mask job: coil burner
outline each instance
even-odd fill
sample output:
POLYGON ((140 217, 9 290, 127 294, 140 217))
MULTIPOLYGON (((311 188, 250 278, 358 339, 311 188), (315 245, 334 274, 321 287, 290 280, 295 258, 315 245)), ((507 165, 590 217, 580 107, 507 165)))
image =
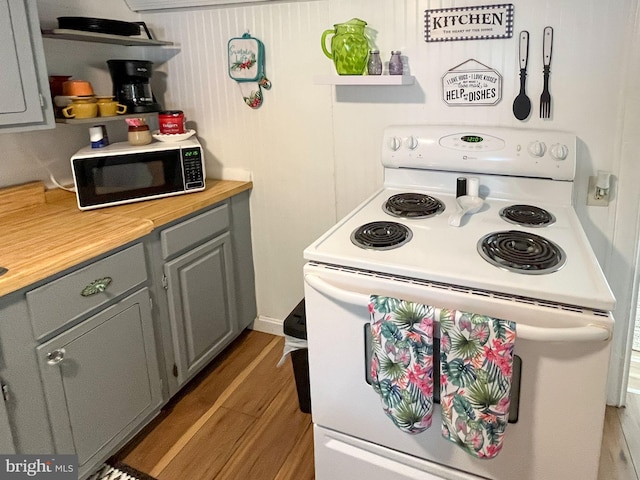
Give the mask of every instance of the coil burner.
POLYGON ((543 227, 553 224, 556 220, 554 216, 548 211, 538 207, 529 205, 520 204, 516 205, 511 205, 500 210, 499 215, 507 222, 521 226, 532 227, 543 227))
POLYGON ((477 245, 478 252, 483 258, 493 265, 514 272, 534 275, 552 273, 562 268, 566 261, 566 254, 559 246, 547 239, 531 233, 510 230, 492 233, 481 238, 477 245))
POLYGON ((396 222, 378 221, 363 225, 356 229, 351 235, 351 242, 362 248, 378 250, 387 250, 397 248, 406 243, 412 238, 412 231, 407 227, 396 222))
POLYGON ((386 202, 383 209, 388 213, 393 216, 404 218, 427 218, 442 213, 445 209, 443 202, 431 196, 417 193, 402 193, 391 196, 386 202))

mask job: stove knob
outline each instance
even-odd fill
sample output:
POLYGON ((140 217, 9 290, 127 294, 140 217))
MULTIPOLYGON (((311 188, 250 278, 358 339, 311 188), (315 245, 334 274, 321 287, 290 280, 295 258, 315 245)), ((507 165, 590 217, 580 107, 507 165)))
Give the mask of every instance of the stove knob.
POLYGON ((528 145, 528 150, 531 155, 535 157, 543 157, 546 151, 546 146, 544 142, 536 141, 535 141, 528 145))
POLYGON ((407 148, 411 150, 415 150, 418 146, 418 141, 415 136, 410 136, 405 140, 405 144, 407 148))
POLYGON ((391 149, 392 150, 396 151, 400 148, 401 144, 401 140, 397 137, 394 136, 389 139, 389 146, 391 149))
POLYGON ((551 146, 550 151, 552 157, 557 160, 565 160, 567 157, 569 152, 567 146, 562 144, 555 144, 551 146))

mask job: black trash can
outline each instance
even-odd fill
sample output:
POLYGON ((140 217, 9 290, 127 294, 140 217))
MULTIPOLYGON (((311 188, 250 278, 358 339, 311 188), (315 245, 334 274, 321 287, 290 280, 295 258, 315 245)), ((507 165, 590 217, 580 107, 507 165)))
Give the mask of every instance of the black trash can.
MULTIPOLYGON (((311 404, 309 379, 308 348, 303 348, 290 352, 291 356, 299 403, 300 410, 305 413, 311 413, 311 404)), ((307 340, 305 306, 304 298, 293 310, 285 320, 283 328, 284 334, 299 339, 307 340)))

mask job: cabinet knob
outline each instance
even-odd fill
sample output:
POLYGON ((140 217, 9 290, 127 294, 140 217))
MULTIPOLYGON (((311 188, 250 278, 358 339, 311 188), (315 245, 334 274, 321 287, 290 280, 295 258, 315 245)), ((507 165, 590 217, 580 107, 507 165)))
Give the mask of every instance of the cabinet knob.
POLYGON ((99 279, 95 280, 88 285, 81 291, 81 295, 85 297, 104 292, 109 285, 112 281, 112 277, 106 277, 99 279))
POLYGON ((53 365, 53 366, 57 365, 64 360, 64 357, 66 352, 64 348, 60 348, 46 354, 47 362, 49 365, 53 365))

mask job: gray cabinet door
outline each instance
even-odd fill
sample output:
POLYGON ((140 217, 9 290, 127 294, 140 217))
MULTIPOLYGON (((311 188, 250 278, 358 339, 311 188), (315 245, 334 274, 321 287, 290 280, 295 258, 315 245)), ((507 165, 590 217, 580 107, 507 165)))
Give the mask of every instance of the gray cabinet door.
POLYGON ((92 468, 131 434, 159 408, 161 401, 160 385, 148 289, 144 288, 38 347, 37 351, 54 440, 57 453, 74 453, 78 454, 79 472, 81 476, 92 468))
POLYGON ((3 394, 3 385, 2 378, 0 378, 0 454, 11 454, 15 453, 14 443, 12 433, 9 422, 5 401, 3 394))
POLYGON ((174 345, 178 386, 182 385, 196 373, 237 336, 238 331, 235 316, 235 296, 233 276, 230 234, 228 232, 165 264, 169 301, 169 312, 174 345))
POLYGON ((0 0, 0 71, 0 131, 10 130, 5 127, 17 127, 17 129, 53 128, 54 124, 51 101, 46 80, 46 69, 35 0, 0 0))

